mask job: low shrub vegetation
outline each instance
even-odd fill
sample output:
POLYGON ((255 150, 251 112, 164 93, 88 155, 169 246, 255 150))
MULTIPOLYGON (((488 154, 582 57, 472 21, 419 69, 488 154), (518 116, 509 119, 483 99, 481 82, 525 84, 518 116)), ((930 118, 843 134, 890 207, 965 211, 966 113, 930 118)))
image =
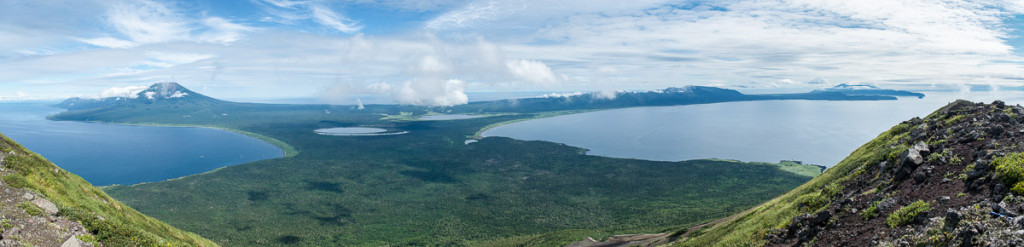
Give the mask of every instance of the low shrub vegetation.
POLYGON ((1024 194, 1024 153, 1012 153, 1002 157, 998 158, 993 161, 995 165, 995 171, 1004 183, 1011 187, 1011 191, 1017 194, 1024 194))
POLYGON ((914 221, 917 216, 922 212, 931 210, 930 204, 922 200, 918 200, 893 212, 886 220, 887 225, 891 227, 895 227, 905 225, 914 221))
POLYGON ((24 201, 18 205, 18 207, 24 210, 30 215, 34 216, 38 216, 42 215, 43 211, 41 208, 33 204, 32 202, 28 201, 24 201))
POLYGON ((878 201, 872 202, 868 208, 863 211, 860 215, 866 220, 868 220, 876 217, 879 213, 878 204, 882 201, 880 200, 878 201))

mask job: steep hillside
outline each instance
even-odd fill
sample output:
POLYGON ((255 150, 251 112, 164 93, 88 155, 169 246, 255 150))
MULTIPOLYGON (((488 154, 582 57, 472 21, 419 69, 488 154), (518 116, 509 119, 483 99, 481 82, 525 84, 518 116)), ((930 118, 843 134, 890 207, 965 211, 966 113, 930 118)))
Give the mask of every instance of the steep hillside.
POLYGON ((790 246, 798 245, 831 246, 1017 246, 1024 244, 1024 217, 1018 217, 1024 210, 1024 146, 1018 145, 1024 138, 1024 107, 1007 105, 999 101, 989 104, 973 103, 961 100, 951 103, 923 119, 917 118, 901 123, 855 151, 847 158, 821 175, 792 191, 745 212, 706 227, 677 232, 680 240, 672 244, 679 246, 721 246, 754 245, 790 246))
POLYGON ((81 178, 62 169, 0 134, 0 174, 2 178, 0 185, 0 230, 2 234, 1 246, 57 246, 64 244, 94 245, 98 243, 104 246, 216 246, 216 244, 197 235, 177 229, 157 220, 144 215, 114 199, 81 178))

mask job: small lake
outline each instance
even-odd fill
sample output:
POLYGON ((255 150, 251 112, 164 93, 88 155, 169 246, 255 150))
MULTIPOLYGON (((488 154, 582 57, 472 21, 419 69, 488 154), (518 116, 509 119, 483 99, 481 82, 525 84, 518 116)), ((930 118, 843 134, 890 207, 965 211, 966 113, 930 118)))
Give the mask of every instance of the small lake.
POLYGON ((65 169, 80 176, 95 185, 128 184, 158 181, 206 172, 221 167, 241 164, 260 160, 283 157, 282 150, 263 141, 229 131, 207 128, 135 126, 45 120, 46 116, 63 110, 47 106, 53 103, 0 103, 0 132, 65 169))
POLYGON ((611 157, 669 161, 709 158, 718 158, 751 161, 776 162, 782 160, 800 160, 806 163, 833 166, 857 148, 898 123, 916 117, 923 117, 958 98, 987 103, 999 98, 1010 104, 1024 103, 1024 94, 1018 91, 998 92, 977 92, 968 94, 945 92, 924 92, 927 96, 922 99, 904 97, 894 101, 817 101, 795 100, 739 102, 662 107, 638 107, 560 116, 514 123, 498 127, 484 132, 483 136, 501 136, 524 140, 541 140, 561 143, 589 149, 588 154, 611 157))
POLYGON ((381 135, 386 133, 386 129, 366 127, 338 127, 334 128, 330 128, 318 129, 314 130, 314 132, 321 135, 340 136, 364 136, 381 135))
POLYGON ((449 115, 433 115, 423 116, 418 119, 421 120, 434 121, 445 120, 453 120, 470 119, 482 117, 484 116, 477 115, 455 114, 451 114, 449 115))

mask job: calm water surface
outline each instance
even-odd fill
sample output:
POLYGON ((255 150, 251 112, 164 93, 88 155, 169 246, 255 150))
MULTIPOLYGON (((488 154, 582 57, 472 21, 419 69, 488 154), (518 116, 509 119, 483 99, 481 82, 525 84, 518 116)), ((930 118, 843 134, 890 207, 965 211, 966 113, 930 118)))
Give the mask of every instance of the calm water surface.
POLYGON ((447 120, 457 120, 477 118, 484 117, 480 115, 453 114, 449 114, 447 115, 435 115, 423 116, 418 119, 421 120, 436 121, 447 120))
POLYGON ((279 148, 262 141, 229 131, 206 128, 132 126, 45 120, 46 116, 63 110, 50 107, 43 103, 0 103, 0 132, 65 169, 82 177, 95 185, 126 184, 158 181, 205 172, 221 167, 246 163, 259 160, 282 157, 283 153, 279 148))
POLYGON ((338 135, 342 136, 349 135, 355 135, 366 134, 379 133, 387 131, 386 129, 366 127, 338 127, 336 128, 331 128, 319 129, 315 130, 315 133, 326 135, 338 135))
POLYGON ((1024 93, 1016 91, 970 93, 927 92, 924 99, 905 97, 895 101, 808 101, 800 100, 735 102, 699 105, 627 108, 554 117, 508 124, 484 132, 482 136, 502 136, 525 140, 540 140, 557 142, 589 149, 588 154, 612 157, 672 161, 707 158, 718 158, 773 162, 781 160, 800 160, 808 163, 831 166, 837 163, 858 147, 895 125, 916 116, 922 117, 958 98, 987 103, 1000 99, 1013 104, 1024 103, 1024 93))

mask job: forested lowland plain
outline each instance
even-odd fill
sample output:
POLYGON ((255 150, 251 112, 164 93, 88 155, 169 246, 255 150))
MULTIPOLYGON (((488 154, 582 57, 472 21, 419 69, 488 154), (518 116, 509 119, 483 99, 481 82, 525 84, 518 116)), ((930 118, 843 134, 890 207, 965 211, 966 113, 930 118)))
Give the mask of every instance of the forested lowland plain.
POLYGON ((787 162, 765 163, 713 160, 668 162, 588 156, 585 149, 541 141, 523 141, 500 137, 478 138, 482 128, 512 121, 583 111, 639 106, 696 104, 734 101, 800 99, 821 100, 895 100, 887 94, 859 95, 831 91, 778 95, 747 95, 731 90, 703 87, 671 88, 657 92, 621 93, 615 99, 602 99, 591 93, 567 98, 536 98, 472 103, 453 107, 432 107, 393 105, 342 106, 334 105, 282 105, 227 102, 207 97, 173 83, 161 83, 139 93, 138 98, 92 100, 70 99, 59 106, 69 109, 50 119, 135 124, 206 126, 235 130, 266 140, 285 149, 286 157, 221 168, 210 172, 160 182, 106 187, 105 192, 143 213, 227 246, 277 245, 362 246, 399 245, 471 245, 475 246, 562 245, 590 236, 598 239, 620 233, 670 232, 739 212, 793 189, 820 173, 820 167, 787 162), (313 130, 336 127, 373 127, 404 134, 373 136, 332 136, 316 134, 313 130), (451 113, 474 114, 480 118, 439 121, 416 120, 419 115, 451 113))

